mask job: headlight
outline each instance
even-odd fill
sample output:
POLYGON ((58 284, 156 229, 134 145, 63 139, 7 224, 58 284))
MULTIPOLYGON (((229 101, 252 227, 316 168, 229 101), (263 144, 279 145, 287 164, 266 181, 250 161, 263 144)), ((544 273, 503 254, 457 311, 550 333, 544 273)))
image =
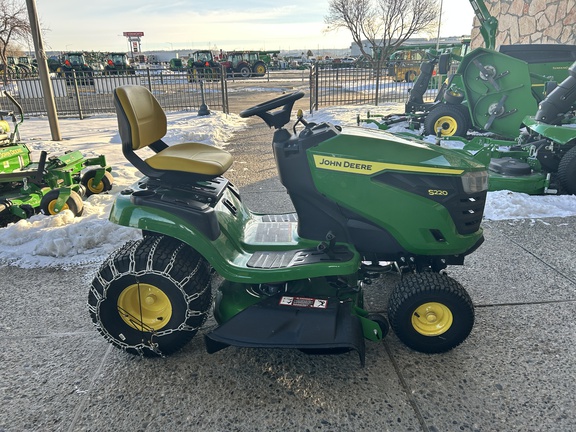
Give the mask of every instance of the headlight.
POLYGON ((488 190, 488 172, 484 170, 485 171, 480 171, 468 172, 461 177, 462 179, 463 188, 466 193, 471 194, 480 192, 488 190))

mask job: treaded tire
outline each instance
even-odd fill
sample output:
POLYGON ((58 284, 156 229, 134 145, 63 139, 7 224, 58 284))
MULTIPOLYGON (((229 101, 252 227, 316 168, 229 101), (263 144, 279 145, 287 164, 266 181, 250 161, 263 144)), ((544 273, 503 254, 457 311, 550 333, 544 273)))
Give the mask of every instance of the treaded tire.
POLYGON ((558 168, 558 180, 560 184, 560 189, 563 193, 575 195, 576 193, 576 145, 566 152, 560 161, 558 168))
POLYGON ((463 92, 452 90, 454 89, 448 88, 444 93, 443 97, 448 104, 457 105, 461 104, 461 103, 464 99, 465 96, 463 92))
POLYGON ((130 353, 148 357, 169 355, 179 350, 194 337, 198 330, 205 322, 211 303, 210 267, 204 258, 189 246, 173 238, 161 236, 152 236, 133 242, 129 242, 110 256, 101 266, 92 283, 88 298, 89 313, 98 331, 113 345, 130 353), (155 307, 154 299, 160 299, 157 304, 167 306, 158 313, 159 317, 151 321, 146 313, 155 307), (121 308, 128 302, 124 300, 136 291, 137 304, 132 308, 121 308), (154 290, 153 296, 147 296, 146 291, 147 286, 154 290))
POLYGON ((400 282, 393 291, 389 299, 388 316, 391 326, 397 336, 404 344, 413 349, 425 353, 439 353, 448 351, 459 345, 467 338, 471 331, 474 323, 474 307, 468 294, 458 282, 445 275, 429 272, 406 275, 400 282), (431 305, 432 312, 435 307, 448 311, 452 321, 444 322, 441 315, 433 315, 428 322, 425 317, 416 313, 426 306, 431 305), (417 326, 422 323, 421 329, 417 326))
POLYGON ((429 112, 426 117, 424 123, 424 131, 425 135, 437 135, 437 128, 441 129, 440 136, 458 136, 465 137, 469 128, 470 124, 468 113, 460 105, 440 104, 429 112))
MULTIPOLYGON (((42 197, 40 205, 40 209, 43 214, 48 215, 55 215, 57 214, 54 208, 59 195, 59 189, 55 189, 50 191, 42 197)), ((82 199, 79 194, 72 190, 68 199, 65 204, 64 208, 62 210, 68 209, 73 213, 75 217, 81 216, 84 208, 82 199)))
POLYGON ((96 188, 93 184, 93 180, 96 176, 97 170, 89 170, 82 176, 81 180, 81 184, 85 186, 86 193, 85 196, 87 197, 92 195, 106 192, 112 189, 113 181, 113 177, 107 170, 104 174, 104 176, 98 186, 96 188))
POLYGON ((248 78, 250 77, 252 73, 250 68, 247 64, 239 68, 239 73, 242 78, 248 78))
POLYGON ((253 67, 254 75, 260 77, 264 76, 265 75, 267 70, 265 64, 262 62, 257 62, 253 67))

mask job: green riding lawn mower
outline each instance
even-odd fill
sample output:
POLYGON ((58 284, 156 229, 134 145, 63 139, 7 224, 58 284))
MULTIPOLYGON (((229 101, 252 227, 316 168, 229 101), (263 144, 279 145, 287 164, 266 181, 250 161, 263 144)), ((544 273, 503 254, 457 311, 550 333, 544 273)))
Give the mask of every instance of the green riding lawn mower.
POLYGON ((307 122, 300 113, 290 128, 292 107, 304 92, 291 93, 242 111, 241 117, 259 116, 274 131, 272 147, 280 178, 296 211, 289 214, 255 214, 245 204, 237 188, 224 175, 234 161, 230 153, 212 146, 196 143, 165 145, 166 117, 156 99, 144 86, 120 86, 114 91, 123 154, 145 177, 117 196, 109 217, 113 223, 142 231, 142 239, 125 244, 102 264, 88 291, 89 312, 98 331, 116 347, 140 356, 166 356, 179 350, 196 335, 212 309, 218 325, 205 331, 205 346, 211 354, 228 347, 291 348, 314 354, 358 351, 362 365, 365 357, 365 340, 379 341, 386 336, 390 325, 400 340, 412 349, 427 353, 445 352, 463 343, 474 325, 474 306, 464 287, 445 273, 448 266, 459 265, 483 243, 482 219, 488 184, 487 168, 468 155, 415 139, 362 128, 307 122), (389 271, 400 277, 388 300, 387 316, 366 311, 363 299, 364 286, 389 271), (144 159, 138 150, 152 148, 153 155, 144 159), (212 275, 217 274, 219 285, 212 295, 212 275))
POLYGON ((17 114, 13 111, 0 111, 0 226, 22 219, 28 218, 39 212, 49 215, 54 215, 68 209, 76 216, 81 215, 83 210, 82 197, 111 190, 113 180, 110 167, 106 164, 105 156, 101 155, 95 158, 85 158, 80 151, 71 151, 59 156, 48 156, 47 151, 42 151, 38 162, 33 162, 29 146, 20 141, 19 127, 24 120, 22 108, 10 94, 5 92, 6 96, 18 110, 17 114), (10 131, 10 126, 6 118, 12 118, 13 131, 10 131))

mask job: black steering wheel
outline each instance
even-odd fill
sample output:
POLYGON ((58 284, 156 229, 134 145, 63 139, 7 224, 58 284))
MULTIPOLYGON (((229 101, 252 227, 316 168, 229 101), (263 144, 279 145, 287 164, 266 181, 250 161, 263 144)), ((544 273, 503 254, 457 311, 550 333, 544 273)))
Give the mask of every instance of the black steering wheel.
POLYGON ((304 96, 304 91, 297 91, 292 93, 281 96, 242 111, 239 115, 243 118, 251 117, 255 115, 263 119, 269 127, 273 127, 279 129, 289 122, 292 109, 295 102, 304 96), (269 111, 282 107, 282 109, 273 113, 269 111))

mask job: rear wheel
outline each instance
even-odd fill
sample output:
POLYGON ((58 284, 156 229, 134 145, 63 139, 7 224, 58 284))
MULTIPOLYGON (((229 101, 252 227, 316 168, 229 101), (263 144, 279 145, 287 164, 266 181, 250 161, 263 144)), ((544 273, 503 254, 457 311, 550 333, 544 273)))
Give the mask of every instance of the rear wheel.
POLYGON ((256 63, 253 68, 255 75, 260 76, 264 76, 266 72, 266 67, 264 63, 256 63))
POLYGON ((63 207, 58 212, 57 207, 57 202, 59 195, 59 189, 55 189, 50 191, 45 195, 42 198, 40 205, 41 212, 46 215, 55 215, 60 213, 65 210, 69 210, 76 216, 80 216, 83 212, 83 201, 79 194, 72 190, 69 197, 63 207))
POLYGON ((474 309, 471 299, 462 286, 456 281, 447 276, 436 273, 417 273, 404 277, 391 294, 389 302, 388 316, 393 330, 402 342, 414 350, 426 353, 438 353, 447 351, 459 345, 467 338, 471 331, 474 323, 474 309))
POLYGON ((92 283, 88 299, 90 315, 98 330, 113 345, 130 353, 146 356, 164 356, 179 350, 191 340, 206 320, 211 302, 210 268, 205 259, 188 245, 172 238, 160 236, 151 236, 127 244, 116 252, 102 265, 92 283))
POLYGON ((558 168, 558 180, 560 184, 561 191, 568 194, 576 194, 576 146, 567 151, 564 155, 560 161, 558 168))
POLYGON ((440 135, 441 137, 448 136, 460 136, 465 137, 469 128, 469 121, 467 113, 458 105, 440 104, 429 112, 424 121, 424 133, 427 135, 440 135))

